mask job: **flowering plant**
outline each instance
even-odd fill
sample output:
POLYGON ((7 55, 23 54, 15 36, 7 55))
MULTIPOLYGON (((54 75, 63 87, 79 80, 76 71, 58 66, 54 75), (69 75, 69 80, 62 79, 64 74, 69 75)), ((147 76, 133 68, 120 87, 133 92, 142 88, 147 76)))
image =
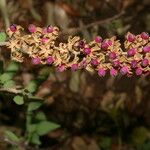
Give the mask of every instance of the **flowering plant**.
POLYGON ((32 24, 28 26, 28 30, 26 33, 24 28, 20 26, 14 24, 9 27, 6 32, 9 38, 7 45, 11 50, 11 59, 19 62, 23 62, 27 58, 31 58, 33 64, 37 65, 42 64, 52 65, 56 67, 59 72, 63 72, 65 70, 69 68, 74 71, 81 69, 85 69, 90 72, 94 72, 94 71, 98 72, 98 75, 102 77, 105 76, 106 72, 109 71, 111 76, 116 76, 119 72, 123 75, 132 76, 133 74, 140 75, 144 74, 145 75, 150 75, 150 38, 147 32, 142 32, 141 34, 135 35, 129 32, 126 34, 124 44, 123 46, 120 41, 114 36, 110 38, 102 39, 102 37, 98 36, 92 41, 88 42, 84 39, 82 39, 78 36, 69 36, 68 41, 64 43, 58 43, 59 33, 59 28, 50 26, 42 28, 36 26, 32 24))

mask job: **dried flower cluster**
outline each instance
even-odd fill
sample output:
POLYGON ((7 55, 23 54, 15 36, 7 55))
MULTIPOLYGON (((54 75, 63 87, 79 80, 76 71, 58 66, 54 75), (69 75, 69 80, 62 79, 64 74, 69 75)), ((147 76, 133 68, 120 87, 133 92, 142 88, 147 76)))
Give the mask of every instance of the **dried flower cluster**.
POLYGON ((21 26, 13 25, 6 31, 9 37, 9 40, 7 45, 11 50, 11 58, 16 61, 23 62, 25 57, 30 57, 34 65, 43 64, 51 65, 55 66, 59 72, 63 72, 65 70, 69 68, 74 71, 84 68, 90 72, 97 71, 99 76, 104 76, 108 70, 112 76, 116 76, 119 72, 123 75, 130 76, 134 74, 139 75, 146 74, 150 74, 150 38, 148 33, 144 32, 136 36, 129 32, 126 34, 124 45, 121 45, 120 41, 114 37, 106 39, 102 39, 102 37, 98 36, 92 41, 88 43, 85 39, 81 39, 81 38, 77 36, 73 37, 69 37, 67 42, 58 44, 57 39, 59 36, 59 28, 50 26, 42 28, 38 27, 34 25, 29 25, 27 33, 21 26))

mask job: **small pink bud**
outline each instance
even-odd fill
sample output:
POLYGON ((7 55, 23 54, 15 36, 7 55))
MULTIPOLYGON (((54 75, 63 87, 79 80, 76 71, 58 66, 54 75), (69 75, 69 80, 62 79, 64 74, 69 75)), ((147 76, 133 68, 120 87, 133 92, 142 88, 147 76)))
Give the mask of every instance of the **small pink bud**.
POLYGON ((36 32, 36 26, 32 24, 31 23, 28 27, 29 32, 32 33, 36 32))
POLYGON ((51 56, 49 56, 46 61, 46 63, 50 65, 54 62, 54 58, 51 56))
POLYGON ((86 68, 87 64, 86 60, 84 60, 80 62, 80 66, 83 68, 86 68))
POLYGON ((129 49, 127 52, 127 54, 130 58, 130 56, 134 56, 136 53, 136 49, 134 48, 129 49))
POLYGON ((110 75, 113 76, 113 77, 117 75, 118 73, 116 69, 112 68, 111 70, 110 68, 110 75))
POLYGON ((145 58, 144 58, 141 63, 141 64, 143 67, 147 67, 149 64, 149 60, 145 58))
POLYGON ((112 44, 112 41, 110 40, 106 40, 102 42, 101 48, 105 50, 107 50, 109 46, 113 45, 112 44))
POLYGON ((116 59, 116 53, 114 52, 110 52, 109 54, 109 58, 112 59, 116 59))
POLYGON ((79 48, 83 49, 85 45, 84 41, 80 40, 82 41, 79 41, 78 46, 79 48))
POLYGON ((13 25, 9 25, 11 26, 9 27, 12 32, 16 32, 17 30, 17 28, 15 24, 11 24, 13 25))
POLYGON ((137 66, 137 61, 136 60, 132 60, 131 63, 131 68, 136 68, 137 66))
POLYGON ((134 35, 130 33, 126 36, 126 38, 129 42, 133 42, 135 39, 135 35, 134 35))
POLYGON ((71 69, 72 71, 76 71, 78 68, 78 64, 72 64, 71 69))
POLYGON ((119 60, 115 60, 114 62, 113 60, 113 67, 119 67, 120 65, 120 64, 119 60))
POLYGON ((102 41, 102 37, 98 36, 95 37, 95 42, 97 43, 101 43, 102 41))
POLYGON ((83 54, 84 53, 85 55, 89 55, 91 53, 91 49, 89 48, 84 48, 83 54))
POLYGON ((40 64, 40 58, 36 57, 38 58, 32 58, 32 62, 35 66, 36 65, 40 64))
POLYGON ((138 75, 141 75, 143 71, 142 70, 141 68, 137 68, 135 72, 137 76, 138 75))
POLYGON ((143 47, 142 51, 145 53, 150 52, 150 46, 147 46, 143 47))
POLYGON ((92 58, 91 63, 95 68, 99 63, 97 59, 96 59, 93 59, 92 58))
POLYGON ((147 40, 149 38, 149 34, 145 32, 142 32, 141 34, 141 38, 145 40, 147 40))
POLYGON ((101 77, 104 77, 106 74, 106 70, 102 68, 101 67, 98 71, 98 75, 101 77))
POLYGON ((65 70, 65 66, 63 65, 61 65, 57 67, 57 71, 59 72, 63 72, 65 70))
POLYGON ((123 75, 126 75, 129 71, 128 67, 126 66, 125 66, 120 69, 120 73, 123 75))
POLYGON ((41 42, 44 43, 48 42, 48 38, 41 38, 41 42))
POLYGON ((50 33, 52 33, 54 31, 53 27, 49 25, 47 28, 47 32, 50 33))

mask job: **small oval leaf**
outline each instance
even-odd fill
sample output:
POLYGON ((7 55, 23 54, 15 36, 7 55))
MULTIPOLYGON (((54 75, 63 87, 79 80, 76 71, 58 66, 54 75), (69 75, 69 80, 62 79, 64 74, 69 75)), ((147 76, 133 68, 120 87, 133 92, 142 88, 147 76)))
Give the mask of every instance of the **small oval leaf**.
POLYGON ((13 100, 17 105, 21 105, 24 104, 24 100, 22 96, 17 95, 17 96, 14 97, 13 100))
POLYGON ((28 111, 33 111, 38 109, 42 104, 41 102, 30 102, 28 106, 28 111))
POLYGON ((61 126, 57 124, 52 122, 47 121, 43 121, 38 124, 37 125, 37 131, 36 131, 38 135, 42 136, 43 135, 47 134, 47 133, 56 129, 60 127, 61 126))
POLYGON ((5 42, 6 40, 6 34, 4 32, 0 32, 0 42, 5 42))
POLYGON ((21 140, 12 132, 7 130, 6 132, 5 130, 5 137, 9 139, 10 141, 19 142, 21 140))

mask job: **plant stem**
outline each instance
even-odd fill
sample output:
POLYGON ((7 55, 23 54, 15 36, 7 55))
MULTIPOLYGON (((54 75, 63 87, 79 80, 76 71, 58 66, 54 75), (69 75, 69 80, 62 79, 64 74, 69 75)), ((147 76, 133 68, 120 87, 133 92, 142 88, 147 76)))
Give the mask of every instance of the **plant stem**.
POLYGON ((0 7, 4 20, 6 29, 7 28, 10 26, 10 23, 7 11, 7 6, 6 8, 7 4, 6 6, 6 0, 0 0, 0 7))

